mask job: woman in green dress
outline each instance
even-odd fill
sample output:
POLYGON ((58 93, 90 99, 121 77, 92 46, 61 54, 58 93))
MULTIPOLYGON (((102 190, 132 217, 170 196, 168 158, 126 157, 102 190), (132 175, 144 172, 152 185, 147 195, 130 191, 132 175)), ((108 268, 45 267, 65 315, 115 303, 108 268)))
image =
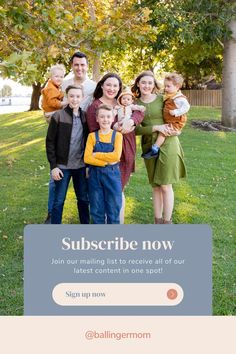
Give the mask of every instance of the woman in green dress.
POLYGON ((157 139, 158 131, 168 137, 160 148, 160 153, 158 158, 153 158, 148 160, 144 159, 146 167, 149 181, 153 189, 153 199, 155 223, 168 224, 172 223, 172 215, 174 204, 174 194, 172 184, 177 183, 181 177, 185 177, 186 173, 183 157, 183 151, 178 138, 177 132, 166 124, 163 124, 162 112, 163 104, 163 99, 162 95, 156 93, 159 88, 152 71, 144 71, 137 77, 133 86, 132 91, 137 98, 137 103, 146 107, 145 117, 141 125, 136 128, 136 135, 142 135, 141 145, 143 153, 146 153, 157 139))

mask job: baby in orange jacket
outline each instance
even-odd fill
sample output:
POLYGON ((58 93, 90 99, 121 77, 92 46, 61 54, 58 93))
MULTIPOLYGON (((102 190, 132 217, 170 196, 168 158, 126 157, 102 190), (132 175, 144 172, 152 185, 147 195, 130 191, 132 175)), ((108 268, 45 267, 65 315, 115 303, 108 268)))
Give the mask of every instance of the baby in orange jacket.
POLYGON ((45 117, 48 123, 49 123, 51 117, 54 112, 63 108, 64 104, 62 103, 64 96, 60 89, 66 71, 64 65, 60 64, 59 64, 52 66, 50 70, 50 79, 48 80, 47 85, 43 88, 41 92, 42 94, 42 108, 44 112, 45 117))

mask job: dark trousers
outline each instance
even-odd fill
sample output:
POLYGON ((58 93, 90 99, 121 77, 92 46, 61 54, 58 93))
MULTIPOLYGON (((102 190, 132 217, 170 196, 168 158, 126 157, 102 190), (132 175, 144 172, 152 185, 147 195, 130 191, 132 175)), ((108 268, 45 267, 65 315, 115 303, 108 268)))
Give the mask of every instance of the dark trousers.
POLYGON ((48 213, 51 215, 53 207, 55 196, 55 186, 56 188, 55 182, 52 177, 50 172, 49 190, 48 197, 48 213))
POLYGON ((52 210, 51 220, 51 224, 61 224, 64 204, 70 180, 72 178, 74 190, 76 195, 77 201, 77 206, 81 225, 82 224, 89 224, 90 219, 89 212, 88 187, 86 175, 85 167, 77 169, 61 169, 63 173, 64 177, 59 181, 55 181, 55 193, 54 202, 52 210))

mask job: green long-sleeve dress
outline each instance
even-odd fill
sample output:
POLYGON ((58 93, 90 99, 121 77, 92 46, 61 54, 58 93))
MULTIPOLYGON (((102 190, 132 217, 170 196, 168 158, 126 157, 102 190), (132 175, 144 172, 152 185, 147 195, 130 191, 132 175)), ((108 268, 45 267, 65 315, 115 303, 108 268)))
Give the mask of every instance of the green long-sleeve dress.
MULTIPOLYGON (((154 158, 145 161, 147 172, 150 184, 154 187, 161 185, 173 184, 179 181, 179 179, 186 176, 186 170, 183 157, 184 155, 181 145, 177 136, 166 137, 166 138, 160 149, 160 154, 158 159, 154 158)), ((141 145, 142 143, 142 151, 145 153, 151 148, 152 144, 156 141, 158 133, 152 133, 152 126, 164 124, 162 116, 163 100, 162 95, 157 95, 156 99, 149 103, 145 103, 138 99, 136 104, 142 105, 146 107, 145 116, 141 124, 136 129, 136 135, 142 135, 141 145)))

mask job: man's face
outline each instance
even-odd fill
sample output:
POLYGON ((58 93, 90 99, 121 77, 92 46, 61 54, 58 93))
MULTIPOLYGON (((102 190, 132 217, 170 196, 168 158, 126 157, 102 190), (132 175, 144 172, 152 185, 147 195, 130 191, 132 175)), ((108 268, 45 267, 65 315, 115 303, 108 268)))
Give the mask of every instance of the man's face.
POLYGON ((73 62, 72 61, 71 67, 75 76, 75 78, 83 81, 84 79, 85 81, 87 70, 88 72, 88 66, 86 58, 80 58, 74 57, 73 62))

